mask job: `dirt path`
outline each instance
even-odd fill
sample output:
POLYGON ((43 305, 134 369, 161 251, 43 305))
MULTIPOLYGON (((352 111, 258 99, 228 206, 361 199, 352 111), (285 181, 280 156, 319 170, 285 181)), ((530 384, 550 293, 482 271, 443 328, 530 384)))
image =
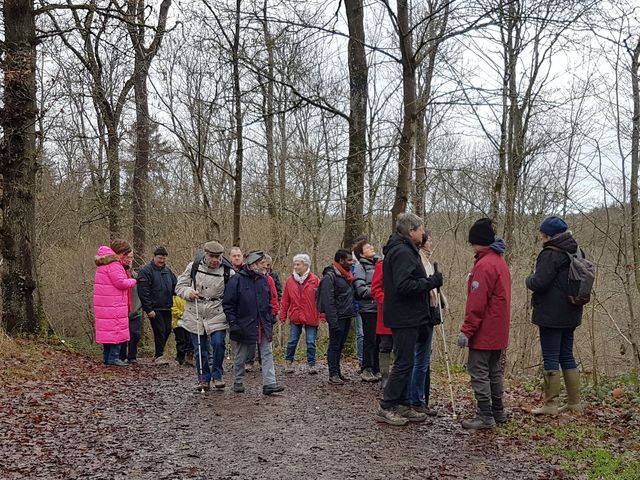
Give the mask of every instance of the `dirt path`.
POLYGON ((566 478, 522 445, 510 445, 501 437, 489 432, 465 432, 451 418, 437 417, 423 423, 401 428, 378 424, 373 420, 379 388, 356 381, 355 372, 347 372, 355 380, 342 387, 328 386, 326 372, 312 377, 302 372, 285 376, 278 370, 278 378, 287 388, 283 394, 264 398, 261 392, 259 373, 248 373, 246 394, 234 394, 228 389, 203 394, 191 393, 195 375, 191 368, 173 366, 162 369, 142 365, 125 369, 107 369, 95 361, 76 356, 57 354, 56 359, 38 380, 2 385, 0 396, 0 478, 95 479, 388 479, 537 479, 566 478))

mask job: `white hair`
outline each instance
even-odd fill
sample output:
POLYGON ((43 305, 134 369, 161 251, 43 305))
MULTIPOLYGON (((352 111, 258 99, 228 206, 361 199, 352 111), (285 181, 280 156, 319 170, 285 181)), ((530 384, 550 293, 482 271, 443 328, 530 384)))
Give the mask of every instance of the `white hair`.
POLYGON ((293 257, 293 262, 300 262, 308 266, 309 268, 311 265, 311 260, 309 255, 307 254, 298 254, 293 257))

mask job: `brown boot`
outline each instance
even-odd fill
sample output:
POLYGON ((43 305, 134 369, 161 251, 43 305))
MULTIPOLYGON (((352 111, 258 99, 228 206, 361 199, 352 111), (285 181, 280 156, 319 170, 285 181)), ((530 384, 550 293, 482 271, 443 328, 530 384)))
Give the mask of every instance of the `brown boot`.
POLYGON ((568 398, 567 400, 567 404, 559 408, 557 412, 580 412, 584 409, 581 403, 580 386, 580 375, 578 370, 576 367, 575 369, 562 370, 563 375, 568 398))
POLYGON ((561 389, 560 370, 553 370, 551 371, 544 371, 544 388, 545 402, 544 406, 538 408, 532 409, 531 413, 535 415, 556 415, 558 412, 560 387, 561 389))

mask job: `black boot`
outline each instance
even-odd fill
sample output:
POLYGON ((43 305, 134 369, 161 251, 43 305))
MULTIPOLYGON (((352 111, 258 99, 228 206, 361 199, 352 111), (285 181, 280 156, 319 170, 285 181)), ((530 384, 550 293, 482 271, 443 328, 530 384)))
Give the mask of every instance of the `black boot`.
POLYGON ((491 409, 491 405, 487 404, 478 405, 477 413, 475 418, 462 421, 462 427, 466 429, 476 430, 477 429, 491 429, 495 427, 496 423, 492 415, 491 409))

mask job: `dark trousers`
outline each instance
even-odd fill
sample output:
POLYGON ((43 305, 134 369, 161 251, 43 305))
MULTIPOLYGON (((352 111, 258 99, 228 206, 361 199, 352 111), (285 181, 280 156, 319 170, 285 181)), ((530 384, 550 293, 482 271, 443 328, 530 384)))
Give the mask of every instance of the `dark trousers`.
POLYGON ((119 356, 121 361, 127 360, 131 361, 137 359, 138 344, 141 337, 141 327, 142 317, 137 317, 129 320, 130 341, 122 343, 119 356))
POLYGON ((194 350, 191 338, 191 334, 182 327, 177 327, 173 329, 175 337, 176 343, 176 359, 180 364, 184 363, 185 357, 188 353, 193 354, 194 350))
POLYGON ((351 317, 338 319, 335 325, 329 327, 329 344, 327 354, 327 359, 330 376, 337 376, 341 374, 340 364, 340 360, 343 348, 346 342, 349 332, 351 321, 351 317))
POLYGON ((415 350, 415 346, 419 331, 418 327, 412 327, 408 328, 402 328, 392 329, 392 334, 395 351, 395 361, 385 388, 383 399, 380 403, 381 408, 386 409, 392 408, 401 405, 409 406, 409 392, 414 364, 415 350))
POLYGON ((361 312, 364 339, 363 340, 363 351, 362 368, 363 370, 369 368, 375 373, 379 373, 379 362, 376 329, 377 317, 377 313, 361 312))
POLYGON ((469 353, 467 369, 471 378, 471 383, 477 403, 479 413, 484 416, 490 416, 492 411, 498 411, 503 409, 502 397, 503 389, 503 376, 501 362, 502 350, 477 350, 469 348, 469 353))
POLYGON ((561 369, 564 370, 577 368, 573 353, 574 334, 575 328, 553 328, 539 327, 540 337, 540 342, 543 356, 544 370, 548 371, 561 369))
POLYGON ((392 335, 377 335, 377 340, 379 353, 391 353, 393 349, 393 339, 392 335))
POLYGON ((154 356, 157 358, 163 355, 166 343, 172 331, 171 326, 172 315, 170 310, 155 310, 156 316, 152 319, 150 321, 154 336, 155 352, 154 356))

